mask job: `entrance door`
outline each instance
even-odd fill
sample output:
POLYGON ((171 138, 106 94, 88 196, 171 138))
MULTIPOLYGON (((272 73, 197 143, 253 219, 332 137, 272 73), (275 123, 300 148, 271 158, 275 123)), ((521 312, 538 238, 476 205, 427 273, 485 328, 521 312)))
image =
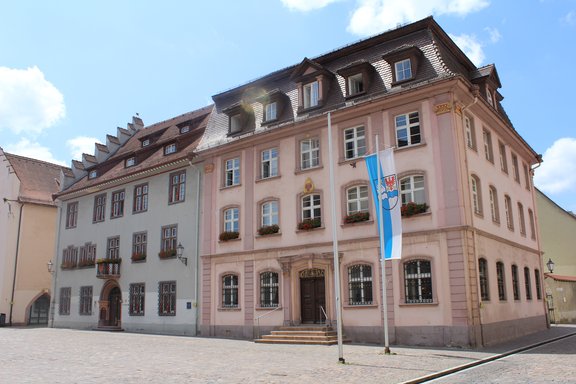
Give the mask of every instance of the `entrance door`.
POLYGON ((120 326, 121 316, 121 291, 117 286, 111 289, 108 300, 109 304, 109 324, 107 325, 114 326, 120 326))
POLYGON ((302 323, 322 323, 326 320, 321 308, 323 306, 325 311, 325 280, 323 276, 321 277, 300 278, 301 302, 301 313, 302 323))
POLYGON ((31 308, 30 313, 28 324, 33 325, 48 325, 48 317, 50 301, 50 296, 45 294, 39 297, 33 304, 31 308))

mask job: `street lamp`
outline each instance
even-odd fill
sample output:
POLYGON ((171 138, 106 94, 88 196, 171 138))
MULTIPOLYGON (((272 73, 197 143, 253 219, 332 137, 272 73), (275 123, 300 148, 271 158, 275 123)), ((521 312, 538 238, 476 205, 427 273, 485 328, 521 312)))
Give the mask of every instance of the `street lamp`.
POLYGON ((555 264, 551 259, 550 257, 548 261, 546 264, 547 267, 550 273, 554 273, 553 272, 555 266, 555 264))
POLYGON ((183 264, 187 266, 187 257, 183 257, 184 248, 180 242, 177 247, 177 257, 183 264))
POLYGON ((47 264, 47 268, 49 273, 53 274, 54 273, 53 264, 52 260, 49 260, 47 264))

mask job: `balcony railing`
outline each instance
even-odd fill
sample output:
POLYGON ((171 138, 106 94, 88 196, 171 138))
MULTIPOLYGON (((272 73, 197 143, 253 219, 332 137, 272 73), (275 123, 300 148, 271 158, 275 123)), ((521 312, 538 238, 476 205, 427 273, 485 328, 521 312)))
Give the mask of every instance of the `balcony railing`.
POLYGON ((120 273, 121 259, 104 259, 96 261, 97 267, 97 278, 104 278, 102 279, 111 278, 116 278, 120 277, 120 273))

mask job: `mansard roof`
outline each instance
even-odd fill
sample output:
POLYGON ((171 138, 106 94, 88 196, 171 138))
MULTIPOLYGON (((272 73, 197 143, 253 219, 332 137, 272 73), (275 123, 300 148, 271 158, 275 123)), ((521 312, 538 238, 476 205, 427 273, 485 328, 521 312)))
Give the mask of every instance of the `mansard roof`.
POLYGON ((59 190, 60 171, 69 172, 68 168, 56 164, 3 152, 8 163, 6 166, 10 166, 20 181, 20 188, 18 198, 21 202, 24 202, 47 205, 55 205, 51 195, 59 190))
MULTIPOLYGON (((128 129, 117 128, 119 135, 129 135, 128 139, 123 142, 117 137, 106 137, 111 144, 117 147, 113 151, 107 147, 106 151, 110 152, 110 156, 99 162, 95 156, 84 154, 84 158, 88 160, 95 160, 94 164, 90 163, 73 161, 73 169, 76 178, 64 185, 64 189, 54 196, 58 197, 70 194, 80 193, 84 190, 93 191, 108 185, 121 183, 122 180, 159 168, 168 168, 172 164, 185 164, 189 154, 195 149, 203 134, 213 106, 212 105, 145 127, 140 120, 132 120, 136 123, 128 129), (177 144, 177 152, 169 155, 164 155, 164 146, 173 143, 177 144), (127 167, 125 161, 130 158, 135 158, 135 165, 127 167), (149 145, 143 146, 143 141, 150 137, 154 138, 149 145), (186 126, 190 129, 186 132, 181 134, 181 128, 186 126), (96 170, 96 177, 90 178, 89 173, 96 170)), ((97 150, 103 150, 96 145, 97 150)))

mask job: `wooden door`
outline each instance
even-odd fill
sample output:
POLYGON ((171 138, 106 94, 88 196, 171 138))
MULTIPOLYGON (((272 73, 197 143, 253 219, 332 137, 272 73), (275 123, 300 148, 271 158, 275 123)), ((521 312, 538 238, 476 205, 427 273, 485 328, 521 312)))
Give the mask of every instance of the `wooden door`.
POLYGON ((120 326, 121 314, 121 292, 118 287, 114 287, 110 292, 109 297, 109 324, 107 325, 114 326, 120 326))
POLYGON ((302 323, 320 323, 325 321, 325 317, 321 311, 321 306, 325 308, 325 294, 324 277, 316 277, 312 278, 300 278, 301 300, 301 317, 302 323))

